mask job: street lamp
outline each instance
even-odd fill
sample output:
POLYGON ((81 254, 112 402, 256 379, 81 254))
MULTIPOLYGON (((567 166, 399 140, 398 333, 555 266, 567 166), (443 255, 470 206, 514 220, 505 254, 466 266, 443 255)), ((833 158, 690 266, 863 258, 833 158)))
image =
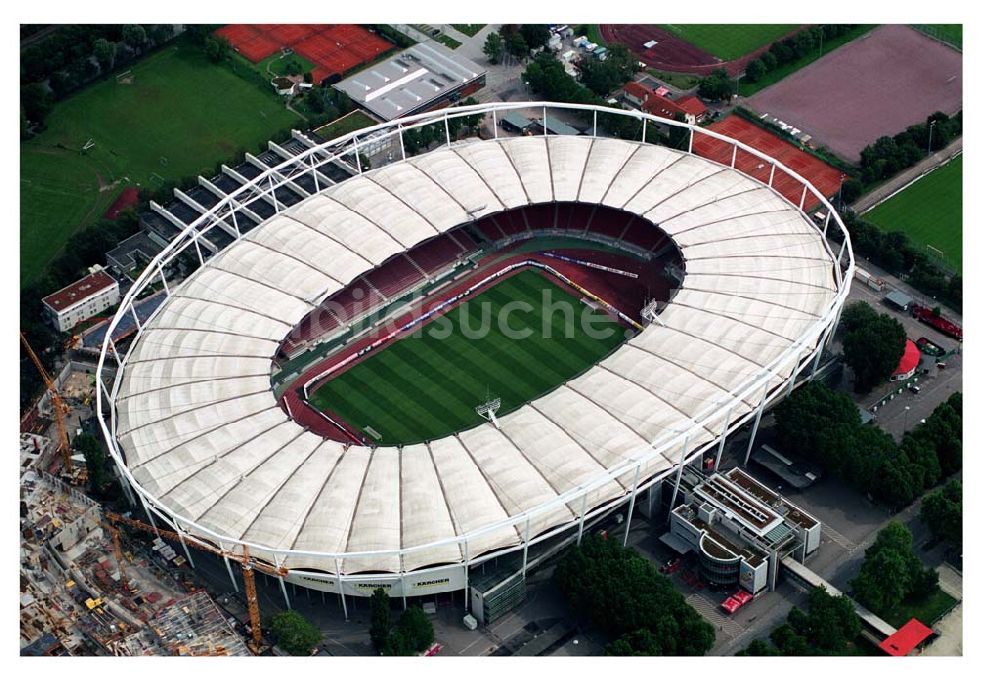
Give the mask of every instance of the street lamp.
POLYGON ((931 147, 932 131, 937 121, 933 120, 929 122, 928 131, 928 149, 927 154, 930 155, 931 151, 931 147))
POLYGON ((908 406, 904 406, 904 417, 903 430, 904 434, 906 432, 907 424, 908 413, 910 409, 910 406, 906 405, 908 406))

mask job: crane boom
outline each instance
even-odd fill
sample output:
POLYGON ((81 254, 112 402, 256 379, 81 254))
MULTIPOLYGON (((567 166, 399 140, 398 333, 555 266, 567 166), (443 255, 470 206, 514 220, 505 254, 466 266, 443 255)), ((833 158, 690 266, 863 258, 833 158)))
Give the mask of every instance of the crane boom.
POLYGON ((65 418, 68 408, 59 393, 58 389, 22 332, 20 336, 21 342, 38 370, 50 394, 51 400, 58 435, 57 449, 62 457, 65 471, 69 473, 72 469, 71 456, 65 422, 65 418))

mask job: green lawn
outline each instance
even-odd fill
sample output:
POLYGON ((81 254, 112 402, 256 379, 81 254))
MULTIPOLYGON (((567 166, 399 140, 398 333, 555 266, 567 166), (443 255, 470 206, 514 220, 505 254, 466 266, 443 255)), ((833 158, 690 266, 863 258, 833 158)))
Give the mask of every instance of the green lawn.
MULTIPOLYGON (((293 62, 299 65, 299 74, 311 72, 315 67, 315 65, 295 52, 283 57, 280 51, 263 59, 255 65, 246 59, 269 83, 273 77, 286 75, 286 70, 293 62)), ((237 58, 245 58, 238 54, 233 54, 237 58)))
POLYGON ((485 24, 451 24, 451 26, 460 32, 470 37, 474 36, 487 25, 485 24))
POLYGON ((348 133, 370 126, 375 125, 376 121, 361 111, 356 110, 334 121, 313 131, 325 140, 331 140, 348 133))
POLYGON ((562 312, 553 312, 549 338, 543 337, 546 313, 542 309, 544 294, 550 292, 552 305, 567 302, 577 311, 583 308, 582 302, 534 271, 525 271, 505 280, 424 327, 422 331, 398 341, 322 386, 310 399, 315 406, 333 412, 359 430, 369 425, 382 435, 381 445, 409 444, 437 438, 483 423, 474 408, 488 398, 501 397, 500 415, 512 411, 579 374, 611 352, 624 340, 624 327, 609 320, 596 326, 609 337, 601 338, 584 335, 582 313, 573 311, 569 327, 562 312), (508 325, 513 331, 530 330, 530 337, 506 337, 497 329, 503 308, 515 300, 532 304, 530 311, 515 306, 509 313, 508 325), (465 325, 475 330, 485 325, 493 329, 481 338, 467 337, 458 330, 461 315, 466 316, 465 325), (436 333, 450 325, 454 331, 445 338, 436 333))
POLYGON ((667 84, 682 90, 687 90, 698 86, 700 80, 698 76, 689 74, 668 72, 649 67, 647 67, 646 72, 667 84))
POLYGON ((963 43, 963 24, 927 24, 925 25, 914 25, 917 29, 937 39, 952 45, 961 50, 963 43))
POLYGON ((451 49, 455 49, 461 46, 462 43, 448 36, 443 33, 441 33, 434 38, 434 40, 442 44, 443 44, 451 49))
POLYGON ((957 599, 938 589, 924 599, 907 599, 889 611, 883 614, 883 619, 895 627, 899 628, 912 618, 916 618, 926 625, 930 626, 957 603, 957 599))
POLYGON ((818 46, 798 60, 778 67, 772 71, 767 72, 758 82, 751 83, 744 80, 740 80, 739 93, 741 97, 747 97, 777 82, 810 64, 839 47, 864 35, 877 26, 875 23, 870 25, 859 25, 844 34, 832 39, 823 41, 822 48, 818 46))
POLYGON ((662 29, 725 61, 732 60, 743 56, 762 46, 770 44, 798 27, 798 24, 656 24, 662 29))
POLYGON ((74 231, 96 222, 124 185, 155 186, 159 182, 213 171, 217 161, 231 158, 239 149, 256 146, 297 120, 278 99, 224 68, 208 62, 197 49, 183 44, 162 49, 132 67, 133 84, 120 84, 113 78, 98 83, 57 104, 46 121, 47 130, 20 146, 21 188, 21 284, 36 279, 74 231), (96 144, 83 155, 80 149, 91 138, 96 144), (114 186, 101 192, 101 185, 114 186))
POLYGON ((943 252, 946 263, 960 271, 962 267, 962 155, 935 170, 879 206, 864 214, 864 218, 887 231, 903 231, 920 247, 929 245, 943 252))

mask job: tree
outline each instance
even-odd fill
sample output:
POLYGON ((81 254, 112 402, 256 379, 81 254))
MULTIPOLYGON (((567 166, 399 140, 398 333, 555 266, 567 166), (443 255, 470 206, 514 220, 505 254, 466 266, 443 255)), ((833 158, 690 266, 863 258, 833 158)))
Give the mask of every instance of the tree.
POLYGON ((503 50, 503 42, 500 35, 495 31, 486 36, 483 47, 483 52, 488 58, 491 64, 497 64, 503 50))
POLYGON ((224 58, 229 47, 228 42, 223 38, 214 34, 208 34, 205 39, 203 46, 205 54, 209 60, 215 63, 219 62, 224 58))
POLYGON ((274 615, 269 619, 268 630, 275 638, 277 645, 283 650, 293 655, 302 656, 310 655, 315 648, 322 642, 322 635, 318 629, 302 616, 298 611, 288 610, 274 615))
POLYGON ((93 53, 99 64, 102 71, 107 72, 112 68, 114 60, 115 50, 114 44, 104 38, 98 38, 93 45, 93 53))
POLYGON ((863 186, 861 182, 854 178, 849 178, 842 183, 840 191, 840 197, 842 202, 847 203, 852 203, 860 197, 863 191, 863 186))
POLYGON ((147 41, 146 31, 141 25, 129 24, 122 27, 122 36, 123 42, 137 52, 141 50, 147 41))
POLYGON ((758 58, 750 61, 747 65, 745 71, 745 77, 748 82, 757 82, 767 71, 767 67, 762 59, 758 58))
POLYGON ((807 613, 794 606, 790 612, 785 623, 773 631, 770 637, 774 647, 761 640, 756 640, 737 655, 762 656, 782 655, 787 656, 846 655, 851 654, 851 644, 861 631, 860 621, 849 598, 842 595, 834 596, 829 594, 824 587, 810 590, 807 613))
POLYGON ((75 451, 84 455, 88 474, 88 488, 93 495, 101 495, 110 478, 107 468, 107 456, 98 440, 93 435, 82 433, 76 437, 73 443, 75 451))
POLYGON ((382 588, 376 588, 370 599, 370 636, 376 652, 381 654, 385 649, 391 630, 391 616, 388 593, 382 588))
POLYGON ((415 654, 416 650, 410 637, 397 629, 393 629, 390 633, 386 641, 383 655, 390 656, 411 656, 415 654))
POLYGON ((51 96, 49 94, 41 83, 34 83, 27 85, 22 85, 20 89, 21 106, 23 106, 27 119, 35 123, 41 123, 47 116, 51 110, 52 106, 51 96))
POLYGON ((607 656, 652 656, 659 655, 660 646, 656 637, 647 629, 640 630, 625 634, 607 645, 605 652, 607 656))
POLYGON ((420 606, 411 605, 404 611, 397 625, 397 630, 408 638, 415 651, 426 651, 434 641, 434 630, 431 622, 420 606))
POLYGON ((962 545, 962 483, 957 480, 951 480, 941 489, 930 494, 923 500, 920 511, 920 518, 929 528, 935 539, 948 543, 960 549, 962 545))
POLYGON ((529 47, 524 37, 520 32, 517 32, 512 34, 510 38, 505 41, 505 47, 510 54, 520 59, 528 55, 529 51, 529 47))
POLYGON ((857 576, 851 583, 857 600, 876 614, 881 614, 892 609, 909 596, 924 597, 937 587, 936 572, 924 567, 912 548, 912 536, 908 528, 898 521, 891 521, 878 535, 874 544, 865 551, 865 559, 857 576))
MULTIPOLYGON (((670 126, 667 138, 665 143, 668 147, 680 150, 687 150, 689 143, 689 137, 691 133, 689 128, 681 126, 670 126)), ((674 120, 680 122, 685 122, 685 115, 680 112, 674 114, 674 120)))
POLYGON ((624 548, 617 540, 590 536, 582 540, 581 546, 571 548, 556 569, 556 580, 574 612, 588 618, 601 630, 623 641, 610 643, 606 651, 644 653, 655 651, 657 655, 703 655, 714 643, 714 630, 681 596, 666 577, 661 576, 646 559, 633 550, 624 548))
POLYGON ((519 30, 525 41, 529 49, 534 49, 546 45, 551 34, 547 26, 543 24, 522 24, 519 30))
POLYGON ((848 331, 843 340, 843 351, 845 362, 853 371, 855 378, 855 391, 859 393, 867 393, 877 384, 886 380, 897 368, 905 350, 906 338, 905 330, 900 322, 887 314, 879 314, 874 317, 868 317, 848 331))
POLYGON ((735 82, 724 69, 715 69, 711 74, 700 81, 698 89, 698 95, 710 101, 730 101, 735 91, 735 82))

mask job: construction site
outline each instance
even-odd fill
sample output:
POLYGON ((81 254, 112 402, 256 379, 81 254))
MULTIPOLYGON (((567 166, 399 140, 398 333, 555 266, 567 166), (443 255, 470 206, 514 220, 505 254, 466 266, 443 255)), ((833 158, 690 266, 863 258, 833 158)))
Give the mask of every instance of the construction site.
MULTIPOLYGON (((72 450, 73 438, 82 432, 94 392, 94 377, 68 364, 55 380, 44 369, 27 342, 23 343, 47 385, 46 394, 22 422, 20 438, 20 646, 22 655, 247 656, 263 650, 259 614, 227 596, 222 609, 195 581, 187 548, 173 532, 163 532, 145 522, 109 510, 83 492, 88 480, 86 459, 72 450)), ((253 572, 246 566, 243 584, 255 604, 253 572)))
MULTIPOLYGON (((186 560, 161 539, 131 535, 113 525, 114 517, 77 489, 31 464, 22 467, 20 507, 21 520, 20 577, 21 653, 37 655, 251 655, 236 619, 222 611, 205 591, 194 587, 186 560)), ((22 436, 22 458, 26 446, 33 450, 38 436, 22 436)))

